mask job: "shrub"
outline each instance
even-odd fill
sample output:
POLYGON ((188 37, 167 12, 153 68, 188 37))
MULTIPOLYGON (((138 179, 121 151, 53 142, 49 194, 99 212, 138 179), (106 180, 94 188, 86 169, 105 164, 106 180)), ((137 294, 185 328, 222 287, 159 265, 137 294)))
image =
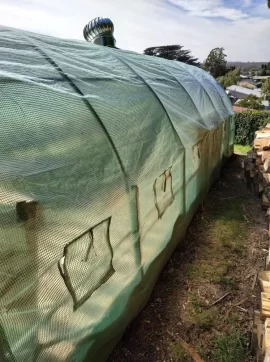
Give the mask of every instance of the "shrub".
POLYGON ((245 111, 247 112, 235 113, 235 143, 243 145, 251 145, 255 137, 255 131, 256 131, 266 126, 267 123, 270 123, 270 111, 245 111))
POLYGON ((238 102, 237 105, 241 107, 244 107, 255 110, 264 110, 264 105, 261 104, 262 98, 258 98, 254 95, 248 95, 248 96, 238 102))

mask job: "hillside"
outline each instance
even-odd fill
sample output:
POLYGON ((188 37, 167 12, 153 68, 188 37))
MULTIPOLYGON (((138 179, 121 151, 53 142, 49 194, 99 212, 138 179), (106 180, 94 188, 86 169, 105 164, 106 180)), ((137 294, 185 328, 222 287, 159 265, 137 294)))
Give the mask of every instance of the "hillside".
POLYGON ((227 64, 228 67, 235 66, 237 68, 241 68, 242 71, 249 71, 251 69, 255 70, 257 69, 261 69, 261 65, 267 63, 265 62, 244 62, 232 61, 228 61, 227 64))

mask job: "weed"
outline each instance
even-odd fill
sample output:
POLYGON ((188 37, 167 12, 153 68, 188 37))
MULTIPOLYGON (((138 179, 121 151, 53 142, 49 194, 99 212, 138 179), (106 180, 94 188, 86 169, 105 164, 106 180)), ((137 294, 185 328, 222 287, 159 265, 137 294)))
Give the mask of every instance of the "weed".
POLYGON ((197 314, 196 316, 196 320, 199 327, 204 330, 209 330, 212 326, 213 328, 215 321, 217 312, 218 311, 214 308, 211 309, 202 311, 202 312, 197 314))
POLYGON ((248 151, 252 150, 251 149, 251 146, 249 145, 241 145, 235 144, 234 147, 234 152, 235 154, 239 154, 246 155, 248 151))
POLYGON ((201 307, 199 302, 196 296, 192 294, 190 297, 190 299, 193 309, 195 313, 200 313, 201 311, 201 307))
POLYGON ((236 313, 232 313, 228 316, 230 317, 225 317, 226 321, 226 322, 232 329, 233 330, 238 326, 239 322, 239 318, 237 314, 236 313))
POLYGON ((190 279, 194 279, 201 278, 210 282, 214 282, 215 283, 219 282, 220 278, 221 277, 225 275, 226 275, 231 264, 229 261, 219 260, 215 259, 215 254, 211 255, 209 252, 208 257, 210 259, 203 260, 194 264, 191 265, 186 268, 186 274, 190 279))
POLYGON ((226 277, 222 276, 219 281, 219 284, 223 286, 234 290, 237 289, 238 289, 237 283, 230 277, 226 277))
POLYGON ((178 342, 175 342, 171 344, 171 350, 172 356, 174 361, 189 362, 193 362, 193 358, 192 358, 187 354, 182 345, 178 342))
POLYGON ((245 361, 246 357, 246 353, 244 345, 247 341, 246 337, 241 335, 238 333, 233 333, 235 334, 226 335, 222 337, 215 339, 213 345, 212 352, 212 356, 214 361, 223 362, 241 362, 245 361))
MULTIPOLYGON (((227 240, 222 240, 222 244, 224 248, 230 249, 231 252, 235 253, 240 256, 243 256, 245 250, 244 245, 239 244, 239 239, 237 243, 233 241, 229 240, 225 239, 227 240)), ((242 243, 242 240, 241 241, 242 243)))

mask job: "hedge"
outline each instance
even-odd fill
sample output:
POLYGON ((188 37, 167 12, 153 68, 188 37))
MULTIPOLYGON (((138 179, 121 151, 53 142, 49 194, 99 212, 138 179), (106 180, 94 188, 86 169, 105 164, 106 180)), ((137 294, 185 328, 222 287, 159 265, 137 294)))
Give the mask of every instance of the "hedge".
POLYGON ((255 137, 255 131, 256 131, 266 126, 267 123, 270 123, 270 111, 245 111, 247 112, 235 113, 235 144, 247 145, 251 145, 255 137))

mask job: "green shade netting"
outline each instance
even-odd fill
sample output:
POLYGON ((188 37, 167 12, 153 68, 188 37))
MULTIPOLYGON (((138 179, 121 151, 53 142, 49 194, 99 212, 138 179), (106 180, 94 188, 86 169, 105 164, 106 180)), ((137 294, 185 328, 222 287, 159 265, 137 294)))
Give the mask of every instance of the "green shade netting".
POLYGON ((232 153, 234 130, 231 104, 225 92, 213 78, 201 69, 177 62, 94 45, 85 42, 54 38, 1 27, 0 32, 0 241, 0 360, 21 362, 100 361, 105 360, 128 325, 146 303, 161 270, 176 245, 183 237, 196 208, 219 175, 221 165, 232 153))

